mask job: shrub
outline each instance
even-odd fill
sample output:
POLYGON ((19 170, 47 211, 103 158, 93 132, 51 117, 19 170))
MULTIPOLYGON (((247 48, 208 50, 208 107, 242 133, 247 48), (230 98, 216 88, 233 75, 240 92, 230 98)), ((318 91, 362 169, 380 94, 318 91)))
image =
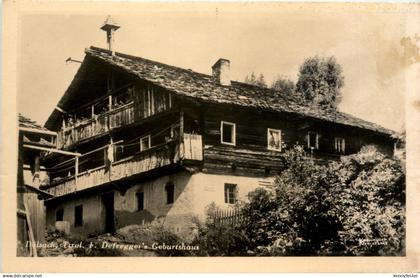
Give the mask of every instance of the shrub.
POLYGON ((238 225, 233 225, 214 221, 214 212, 217 208, 213 203, 208 207, 207 216, 205 223, 197 222, 197 234, 195 238, 192 242, 193 245, 198 245, 201 249, 194 255, 201 256, 243 256, 247 254, 249 242, 244 230, 243 232, 238 225))
MULTIPOLYGON (((182 243, 183 241, 180 237, 165 227, 163 222, 159 220, 155 220, 150 223, 143 225, 132 225, 122 228, 117 231, 117 235, 123 238, 126 242, 139 243, 143 243, 149 247, 156 243, 160 245, 162 244, 169 245, 177 245, 182 243)), ((159 256, 185 256, 189 254, 186 250, 166 249, 158 250, 160 249, 152 251, 159 256)))
MULTIPOLYGON (((272 246, 276 254, 283 254, 306 255, 310 254, 327 255, 398 255, 404 254, 405 220, 404 214, 405 188, 405 176, 400 164, 396 159, 387 158, 373 146, 366 146, 357 154, 345 157, 339 162, 332 162, 325 166, 308 167, 308 163, 298 159, 292 159, 290 167, 280 175, 276 184, 276 192, 280 210, 291 216, 284 219, 283 223, 294 228, 279 236, 272 246)), ((301 149, 291 151, 290 157, 302 156, 301 149)))
POLYGON ((356 174, 352 174, 353 179, 344 179, 340 176, 343 182, 336 185, 333 201, 334 205, 334 210, 343 225, 343 229, 339 233, 340 240, 345 247, 345 254, 352 255, 403 255, 405 251, 405 177, 402 166, 397 159, 386 158, 376 150, 371 148, 365 148, 358 154, 347 157, 338 165, 334 165, 334 171, 338 169, 341 174, 352 165, 357 169, 356 174))
POLYGON ((201 255, 219 256, 250 255, 268 256, 291 255, 403 255, 405 251, 405 175, 399 160, 385 157, 373 146, 365 147, 357 154, 344 157, 338 162, 331 162, 326 165, 318 165, 306 156, 302 147, 297 146, 285 152, 285 168, 277 178, 272 191, 260 188, 250 193, 248 202, 240 205, 247 221, 231 225, 212 222, 210 217, 200 227, 196 241, 201 247, 201 255))

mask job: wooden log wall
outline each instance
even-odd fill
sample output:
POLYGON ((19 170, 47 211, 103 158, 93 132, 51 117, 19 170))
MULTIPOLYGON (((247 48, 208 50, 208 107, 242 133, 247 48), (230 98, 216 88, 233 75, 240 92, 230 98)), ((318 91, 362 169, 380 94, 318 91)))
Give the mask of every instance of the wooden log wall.
POLYGON ((342 126, 334 123, 330 123, 297 115, 272 113, 219 104, 205 106, 203 125, 204 132, 203 136, 204 150, 204 171, 231 174, 260 176, 274 173, 282 168, 281 152, 267 150, 267 128, 281 130, 281 136, 282 144, 289 148, 298 143, 306 147, 308 131, 318 133, 319 150, 314 150, 314 154, 327 159, 338 158, 341 154, 335 150, 335 137, 345 138, 345 155, 358 152, 362 146, 369 143, 377 145, 388 153, 393 154, 389 150, 392 146, 392 142, 371 132, 356 128, 342 126), (231 122, 236 124, 236 146, 231 146, 221 143, 221 121, 231 122))
POLYGON ((295 132, 285 132, 291 129, 290 122, 285 119, 273 114, 264 114, 260 112, 249 112, 245 109, 235 108, 232 106, 220 106, 210 105, 205 108, 204 119, 204 171, 229 174, 262 176, 271 171, 276 171, 280 170, 282 161, 280 152, 267 150, 267 128, 278 129, 282 131, 282 141, 287 143, 299 140, 295 132), (226 145, 221 143, 221 121, 236 123, 236 145, 232 146, 226 145))
POLYGON ((27 210, 28 210, 32 226, 35 241, 44 242, 45 224, 46 211, 45 210, 44 202, 38 198, 38 193, 26 192, 24 197, 27 205, 27 210))
POLYGON ((140 81, 135 84, 134 101, 134 115, 136 119, 142 119, 164 111, 170 109, 173 105, 172 101, 172 97, 170 93, 162 89, 152 85, 146 82, 140 82, 140 81))

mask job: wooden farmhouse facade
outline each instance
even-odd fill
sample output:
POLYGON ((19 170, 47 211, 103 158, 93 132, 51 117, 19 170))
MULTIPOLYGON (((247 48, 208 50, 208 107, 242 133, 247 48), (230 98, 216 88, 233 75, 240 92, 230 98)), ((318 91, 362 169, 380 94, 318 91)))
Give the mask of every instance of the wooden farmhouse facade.
POLYGON ((46 225, 63 227, 66 232, 84 237, 90 234, 109 232, 128 225, 146 223, 160 217, 176 233, 188 233, 194 216, 202 217, 208 205, 213 202, 219 207, 227 208, 259 186, 267 186, 282 169, 282 152, 297 143, 303 145, 314 159, 337 159, 341 156, 358 152, 363 145, 374 144, 387 155, 392 155, 394 143, 392 132, 377 125, 337 111, 321 111, 302 105, 276 91, 229 80, 230 61, 219 59, 212 68, 211 76, 141 58, 90 46, 73 81, 44 126, 57 133, 57 146, 61 150, 79 154, 70 158, 59 153, 53 153, 45 157, 43 162, 49 174, 50 183, 40 188, 54 196, 46 201, 46 225))

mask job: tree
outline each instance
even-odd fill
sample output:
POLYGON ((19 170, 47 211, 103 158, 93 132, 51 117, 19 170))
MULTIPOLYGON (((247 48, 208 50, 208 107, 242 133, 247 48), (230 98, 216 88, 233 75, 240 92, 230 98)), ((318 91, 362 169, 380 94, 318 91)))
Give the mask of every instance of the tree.
POLYGON ((255 85, 260 87, 267 88, 267 85, 263 74, 260 74, 257 78, 254 72, 252 72, 251 75, 245 77, 244 82, 248 84, 255 85))
POLYGON ((316 56, 314 57, 307 58, 300 67, 296 86, 296 90, 307 104, 323 109, 332 109, 336 110, 338 105, 340 102, 342 97, 340 89, 344 86, 344 78, 342 74, 342 67, 338 64, 334 56, 321 58, 316 56))
POLYGON ((293 97, 296 97, 295 92, 295 86, 294 82, 289 79, 288 77, 284 76, 277 76, 276 80, 274 80, 270 87, 270 88, 280 92, 281 94, 293 97))

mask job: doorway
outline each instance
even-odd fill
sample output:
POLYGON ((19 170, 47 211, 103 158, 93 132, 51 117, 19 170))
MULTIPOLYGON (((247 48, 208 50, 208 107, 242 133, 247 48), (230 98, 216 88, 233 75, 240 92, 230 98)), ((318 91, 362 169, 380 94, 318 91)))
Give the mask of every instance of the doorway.
POLYGON ((114 192, 110 192, 102 195, 102 201, 104 206, 105 218, 105 232, 108 233, 114 233, 115 231, 114 211, 114 192))

